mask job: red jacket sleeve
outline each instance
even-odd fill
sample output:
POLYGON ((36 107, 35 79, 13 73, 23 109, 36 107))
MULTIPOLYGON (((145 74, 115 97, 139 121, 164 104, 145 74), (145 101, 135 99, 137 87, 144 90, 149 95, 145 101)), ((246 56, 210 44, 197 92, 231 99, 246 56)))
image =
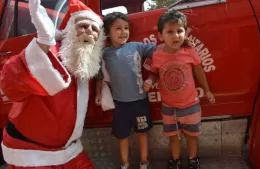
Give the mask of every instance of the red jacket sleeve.
POLYGON ((13 57, 7 61, 2 70, 0 78, 0 87, 10 101, 21 101, 25 99, 32 94, 45 96, 48 95, 54 95, 64 89, 68 87, 71 81, 70 76, 66 70, 54 55, 50 53, 49 55, 45 54, 40 48, 36 42, 35 38, 28 46, 27 48, 18 55, 13 57))
MULTIPOLYGON (((48 95, 48 94, 40 84, 35 80, 33 78, 28 71, 21 58, 20 55, 17 55, 8 60, 4 66, 0 77, 0 86, 3 91, 7 97, 10 101, 20 101, 24 100, 27 96, 31 94, 48 95)), ((22 51, 21 55, 24 53, 22 51)))

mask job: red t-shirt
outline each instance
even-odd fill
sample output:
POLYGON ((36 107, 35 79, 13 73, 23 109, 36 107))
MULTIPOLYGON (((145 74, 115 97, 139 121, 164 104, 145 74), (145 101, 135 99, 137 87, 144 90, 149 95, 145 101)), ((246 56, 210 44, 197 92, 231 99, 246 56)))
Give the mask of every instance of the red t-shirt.
POLYGON ((163 103, 167 104, 167 105, 179 108, 183 108, 188 107, 199 102, 198 94, 196 89, 194 80, 193 76, 192 67, 200 64, 200 58, 194 49, 195 48, 181 48, 179 51, 173 54, 169 54, 164 52, 160 49, 154 52, 152 59, 152 72, 156 72, 159 73, 159 89, 162 99, 163 103))

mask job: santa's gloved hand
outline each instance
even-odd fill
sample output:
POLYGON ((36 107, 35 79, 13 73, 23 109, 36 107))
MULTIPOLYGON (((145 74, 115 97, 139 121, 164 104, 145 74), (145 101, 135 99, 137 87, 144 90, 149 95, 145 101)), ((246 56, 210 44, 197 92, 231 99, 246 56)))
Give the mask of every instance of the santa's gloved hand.
POLYGON ((52 46, 56 44, 55 37, 55 27, 53 23, 49 17, 46 11, 42 5, 40 0, 29 0, 29 9, 31 17, 31 20, 35 27, 37 31, 38 38, 37 39, 38 42, 45 45, 52 46))

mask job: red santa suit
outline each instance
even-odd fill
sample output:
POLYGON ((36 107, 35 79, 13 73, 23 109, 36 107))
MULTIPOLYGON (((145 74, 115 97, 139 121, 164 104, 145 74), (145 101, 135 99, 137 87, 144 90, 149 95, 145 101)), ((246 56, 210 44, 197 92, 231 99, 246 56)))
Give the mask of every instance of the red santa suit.
MULTIPOLYGON (((51 48, 48 54, 44 53, 36 42, 36 39, 33 39, 25 50, 18 55, 13 57, 4 65, 0 79, 0 87, 8 98, 14 102, 13 106, 9 115, 9 121, 3 134, 3 139, 2 146, 4 159, 10 166, 10 168, 29 167, 60 166, 60 167, 77 168, 93 169, 93 166, 87 155, 83 153, 83 147, 79 139, 82 133, 87 109, 89 94, 89 82, 75 79, 66 69, 61 63, 58 57, 59 47, 55 46, 51 48)), ((85 13, 87 17, 92 17, 94 13, 88 9, 85 13)), ((82 3, 76 7, 82 11, 82 3)), ((80 16, 85 16, 81 11, 80 16)))

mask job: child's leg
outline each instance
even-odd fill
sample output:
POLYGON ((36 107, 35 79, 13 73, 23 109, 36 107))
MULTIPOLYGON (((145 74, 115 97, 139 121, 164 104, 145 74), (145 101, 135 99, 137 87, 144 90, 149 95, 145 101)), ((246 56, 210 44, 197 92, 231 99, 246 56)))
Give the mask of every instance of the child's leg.
POLYGON ((175 136, 170 136, 170 144, 171 148, 172 158, 176 160, 179 159, 180 159, 181 153, 180 140, 178 135, 173 135, 175 136))
POLYGON ((143 162, 147 162, 148 160, 148 134, 146 133, 137 133, 137 134, 139 141, 139 145, 141 157, 141 161, 143 162))
POLYGON ((178 123, 177 118, 175 114, 175 108, 162 106, 161 113, 162 113, 163 125, 163 131, 165 135, 170 137, 170 143, 172 158, 173 159, 177 160, 180 159, 181 153, 180 143, 179 134, 180 130, 178 129, 180 128, 178 123))
POLYGON ((138 140, 139 138, 139 143, 141 158, 141 163, 147 163, 148 161, 148 136, 147 132, 152 128, 152 122, 150 112, 149 104, 148 99, 145 99, 137 101, 132 105, 133 117, 134 129, 137 134, 138 140))
POLYGON ((119 139, 120 149, 120 151, 121 161, 123 165, 128 164, 129 145, 128 138, 123 138, 125 139, 119 139))
POLYGON ((198 154, 197 151, 198 149, 197 144, 198 146, 197 136, 190 136, 186 134, 185 135, 185 139, 186 137, 187 146, 190 160, 191 159, 192 159, 196 158, 198 154))
POLYGON ((114 101, 115 105, 115 110, 113 114, 112 131, 113 135, 117 138, 119 139, 120 155, 122 165, 124 165, 128 164, 128 154, 129 148, 128 137, 130 136, 132 125, 133 125, 131 119, 132 121, 132 112, 129 112, 129 103, 114 101))
POLYGON ((181 155, 180 141, 179 136, 179 129, 180 129, 175 112, 175 108, 170 107, 166 107, 163 105, 161 110, 163 122, 163 131, 165 135, 170 137, 170 145, 172 157, 171 158, 168 162, 168 169, 180 169, 181 167, 181 163, 180 159, 181 155))
POLYGON ((184 133, 186 137, 187 144, 189 155, 188 167, 191 169, 198 169, 200 168, 200 164, 199 162, 197 148, 198 150, 197 143, 197 137, 202 134, 201 133, 200 124, 201 126, 201 114, 200 105, 198 104, 194 105, 193 105, 187 108, 177 110, 179 114, 178 115, 180 116, 179 119, 180 122, 184 133))

